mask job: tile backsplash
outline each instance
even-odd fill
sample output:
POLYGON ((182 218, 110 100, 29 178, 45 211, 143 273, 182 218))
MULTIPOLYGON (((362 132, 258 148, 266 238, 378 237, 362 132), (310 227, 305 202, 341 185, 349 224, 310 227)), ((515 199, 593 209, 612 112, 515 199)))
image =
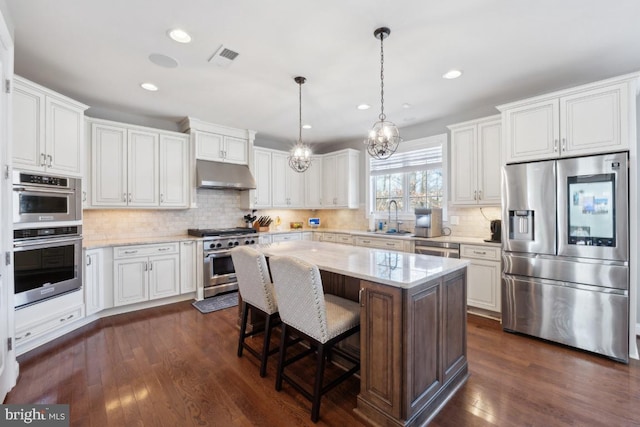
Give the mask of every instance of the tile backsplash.
MULTIPOLYGON (((174 210, 119 209, 90 209, 84 211, 83 232, 85 238, 94 240, 140 237, 183 235, 188 228, 217 228, 240 227, 245 225, 242 217, 251 211, 241 208, 241 193, 235 190, 211 190, 199 189, 196 194, 197 208, 174 210)), ((357 209, 318 210, 295 210, 281 209, 259 210, 256 215, 269 215, 274 219, 279 216, 281 220, 281 230, 288 230, 290 222, 302 222, 306 228, 308 217, 320 217, 322 229, 367 230, 370 221, 366 218, 364 206, 357 209)), ((450 229, 453 236, 489 238, 489 220, 500 218, 500 207, 474 208, 457 208, 450 207, 448 211, 449 219, 453 216, 458 218, 458 225, 450 225, 451 220, 443 225, 450 229)), ((403 221, 401 229, 413 230, 414 221, 403 221)), ((275 230, 276 226, 272 223, 271 230, 275 230)))

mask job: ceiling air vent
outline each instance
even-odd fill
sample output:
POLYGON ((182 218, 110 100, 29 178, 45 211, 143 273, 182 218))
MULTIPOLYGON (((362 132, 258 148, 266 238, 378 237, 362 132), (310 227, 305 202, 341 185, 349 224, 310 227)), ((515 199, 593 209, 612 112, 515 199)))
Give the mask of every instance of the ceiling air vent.
POLYGON ((231 63, 231 62, 240 54, 224 47, 225 46, 221 46, 213 55, 209 60, 209 62, 219 67, 224 68, 228 67, 231 63))

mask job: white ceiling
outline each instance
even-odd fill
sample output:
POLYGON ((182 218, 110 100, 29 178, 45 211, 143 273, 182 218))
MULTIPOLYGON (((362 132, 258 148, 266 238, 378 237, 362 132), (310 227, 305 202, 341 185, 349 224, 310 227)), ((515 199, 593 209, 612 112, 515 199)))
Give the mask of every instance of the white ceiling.
POLYGON ((108 111, 174 122, 188 116, 228 126, 253 129, 263 136, 292 142, 298 135, 298 86, 292 79, 299 74, 308 78, 302 92, 302 120, 314 127, 303 131, 303 139, 310 144, 363 138, 380 113, 379 42, 372 34, 376 27, 389 26, 392 34, 385 41, 385 112, 400 128, 571 86, 640 70, 640 0, 632 0, 280 0, 27 0, 5 0, 15 31, 15 73, 95 107, 93 111, 108 111), (221 44, 240 54, 228 69, 218 68, 207 61, 221 44), (179 26, 194 37, 191 44, 179 44, 166 37, 167 30, 179 26), (180 64, 177 68, 162 68, 147 59, 153 53, 171 56, 180 64), (450 68, 461 68, 465 74, 455 81, 440 78, 450 68), (147 80, 159 86, 159 92, 146 92, 138 86, 147 80), (374 106, 368 111, 355 110, 360 102, 374 106))

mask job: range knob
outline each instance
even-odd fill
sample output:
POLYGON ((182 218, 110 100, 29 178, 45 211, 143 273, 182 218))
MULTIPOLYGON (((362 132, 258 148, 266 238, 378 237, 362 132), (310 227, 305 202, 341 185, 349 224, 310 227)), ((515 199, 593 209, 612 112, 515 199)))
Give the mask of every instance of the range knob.
POLYGON ((250 242, 250 244, 255 244, 255 240, 252 239, 250 242))
POLYGON ((238 246, 240 244, 238 243, 240 242, 237 241, 233 242, 234 247, 235 246, 238 246))
POLYGON ((212 243, 209 245, 209 249, 213 249, 215 245, 216 244, 212 243))
POLYGON ((248 241, 247 239, 244 243, 245 245, 249 245, 250 243, 249 239, 248 241))
POLYGON ((221 243, 217 243, 215 246, 218 248, 222 247, 222 244, 221 243))

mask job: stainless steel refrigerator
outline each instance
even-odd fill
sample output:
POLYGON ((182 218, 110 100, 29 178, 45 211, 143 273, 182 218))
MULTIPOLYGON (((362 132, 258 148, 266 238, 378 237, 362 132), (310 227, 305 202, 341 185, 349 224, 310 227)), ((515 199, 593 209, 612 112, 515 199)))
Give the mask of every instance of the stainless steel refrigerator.
POLYGON ((624 152, 603 155, 507 165, 503 168, 502 192, 503 258, 502 291, 502 317, 504 330, 522 333, 608 356, 628 363, 629 345, 629 260, 628 154, 624 152))

